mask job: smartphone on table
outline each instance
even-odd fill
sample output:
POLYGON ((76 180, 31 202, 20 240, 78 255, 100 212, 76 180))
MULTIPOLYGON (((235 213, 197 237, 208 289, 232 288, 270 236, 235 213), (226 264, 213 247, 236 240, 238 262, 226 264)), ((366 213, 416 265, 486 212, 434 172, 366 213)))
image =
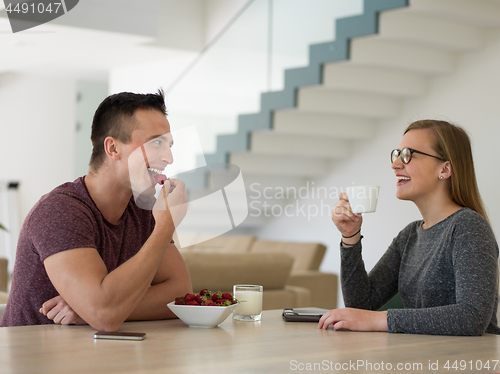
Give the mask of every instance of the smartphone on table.
POLYGON ((309 310, 305 309, 296 309, 290 308, 292 309, 284 309, 282 315, 283 319, 287 322, 319 322, 320 318, 329 310, 317 309, 313 309, 309 310))
POLYGON ((94 334, 94 339, 101 339, 124 340, 129 340, 140 341, 145 339, 146 335, 146 333, 123 332, 111 332, 99 331, 94 334))

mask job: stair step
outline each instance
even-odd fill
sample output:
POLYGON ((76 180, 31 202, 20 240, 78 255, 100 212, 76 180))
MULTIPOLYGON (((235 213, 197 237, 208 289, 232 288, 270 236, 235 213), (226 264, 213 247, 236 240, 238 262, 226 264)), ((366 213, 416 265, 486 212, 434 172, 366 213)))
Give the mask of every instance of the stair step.
POLYGON ((375 125, 374 121, 366 118, 342 115, 326 113, 311 112, 294 109, 274 111, 274 132, 279 133, 299 134, 306 135, 312 135, 324 137, 335 137, 341 139, 367 139, 375 135, 375 125))
POLYGON ((239 166, 244 175, 249 174, 284 176, 307 177, 317 177, 326 175, 330 172, 332 164, 330 160, 326 158, 321 158, 297 156, 287 156, 263 154, 244 152, 232 152, 229 157, 231 163, 239 166))
POLYGON ((380 67, 392 68, 424 74, 443 74, 452 72, 455 64, 455 56, 452 52, 444 51, 441 49, 385 39, 377 35, 359 38, 351 40, 351 60, 353 64, 366 65, 380 67))
POLYGON ((480 27, 466 23, 439 18, 435 15, 430 15, 414 12, 410 8, 400 10, 388 11, 380 14, 379 29, 379 36, 384 39, 397 40, 442 48, 453 51, 468 51, 478 49, 482 47, 484 38, 483 31, 480 27))
POLYGON ((277 133, 270 131, 258 131, 251 134, 251 151, 265 154, 290 155, 312 157, 322 157, 340 159, 344 159, 350 154, 351 144, 350 140, 323 137, 311 135, 277 133))
POLYGON ((325 64, 323 70, 323 86, 328 88, 342 90, 367 92, 368 93, 378 93, 388 95, 393 95, 407 97, 413 97, 423 95, 426 89, 427 80, 423 75, 415 73, 383 68, 366 66, 354 65, 348 61, 335 63, 325 64))
POLYGON ((391 97, 373 94, 334 91, 321 86, 302 87, 298 91, 298 109, 306 111, 317 111, 325 113, 334 113, 352 115, 373 118, 390 118, 396 116, 399 111, 399 100, 391 97))
POLYGON ((485 27, 493 27, 500 26, 500 5, 498 1, 460 0, 410 0, 410 9, 415 12, 430 14, 455 21, 464 22, 475 25, 485 27))

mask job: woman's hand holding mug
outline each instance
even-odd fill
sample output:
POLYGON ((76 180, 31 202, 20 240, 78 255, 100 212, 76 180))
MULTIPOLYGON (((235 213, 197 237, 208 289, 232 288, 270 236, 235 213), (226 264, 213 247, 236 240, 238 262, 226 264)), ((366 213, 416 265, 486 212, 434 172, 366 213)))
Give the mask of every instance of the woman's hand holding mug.
POLYGON ((332 212, 332 220, 344 238, 342 240, 344 244, 351 245, 357 243, 360 239, 360 231, 362 223, 362 215, 353 213, 346 193, 342 192, 339 196, 339 201, 335 205, 332 212))

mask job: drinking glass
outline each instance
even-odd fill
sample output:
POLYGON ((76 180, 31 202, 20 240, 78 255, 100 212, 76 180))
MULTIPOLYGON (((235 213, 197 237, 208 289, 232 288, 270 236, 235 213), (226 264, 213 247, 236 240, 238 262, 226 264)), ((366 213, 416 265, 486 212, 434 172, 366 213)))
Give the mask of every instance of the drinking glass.
POLYGON ((263 287, 260 285, 233 285, 233 295, 239 301, 233 312, 233 319, 241 321, 261 321, 262 307, 263 287))

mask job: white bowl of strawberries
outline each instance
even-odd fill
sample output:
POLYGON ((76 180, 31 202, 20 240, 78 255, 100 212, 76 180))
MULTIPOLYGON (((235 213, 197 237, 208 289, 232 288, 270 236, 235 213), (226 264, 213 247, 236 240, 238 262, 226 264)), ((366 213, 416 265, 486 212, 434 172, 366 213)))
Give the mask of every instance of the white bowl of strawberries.
POLYGON ((189 293, 182 297, 177 298, 172 302, 167 305, 176 316, 190 327, 207 328, 214 328, 223 322, 233 311, 238 301, 229 293, 212 292, 204 288, 199 294, 191 294, 189 293))

